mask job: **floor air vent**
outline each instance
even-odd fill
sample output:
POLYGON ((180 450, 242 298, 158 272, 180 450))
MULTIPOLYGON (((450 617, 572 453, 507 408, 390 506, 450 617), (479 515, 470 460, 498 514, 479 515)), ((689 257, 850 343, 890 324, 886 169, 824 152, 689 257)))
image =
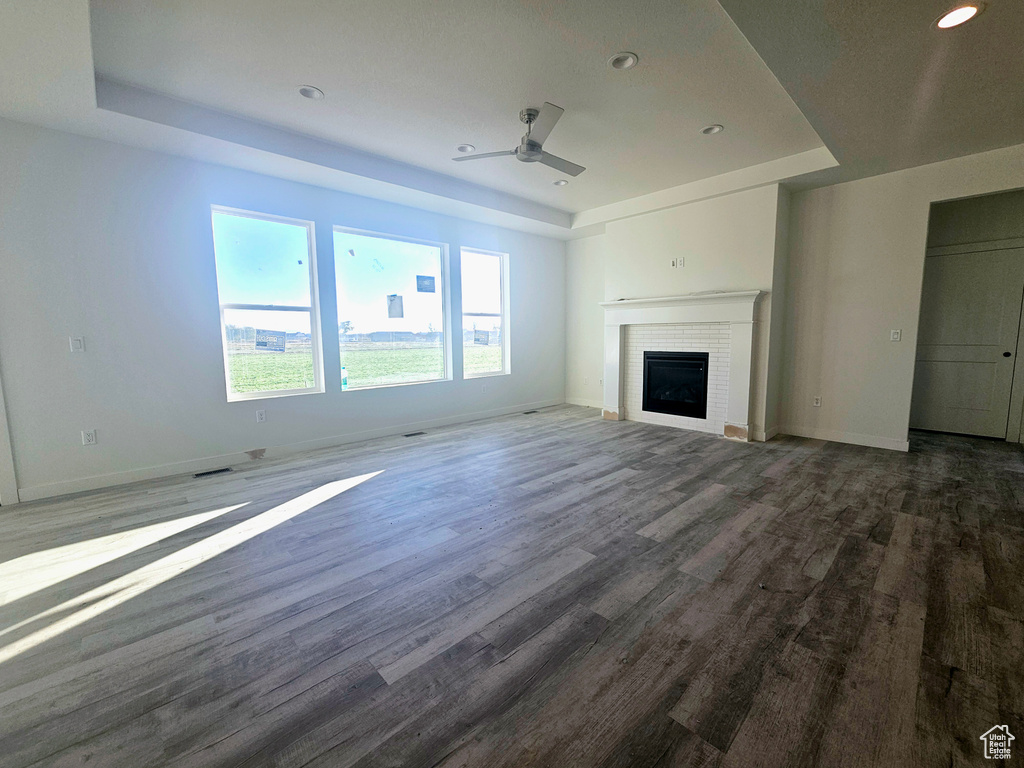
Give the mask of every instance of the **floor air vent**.
POLYGON ((196 473, 194 474, 194 478, 200 478, 232 472, 232 468, 228 467, 226 468, 222 468, 196 473))
POLYGON ((420 436, 421 435, 427 434, 423 431, 419 431, 417 432, 409 433, 402 436, 409 438, 408 437, 420 436))

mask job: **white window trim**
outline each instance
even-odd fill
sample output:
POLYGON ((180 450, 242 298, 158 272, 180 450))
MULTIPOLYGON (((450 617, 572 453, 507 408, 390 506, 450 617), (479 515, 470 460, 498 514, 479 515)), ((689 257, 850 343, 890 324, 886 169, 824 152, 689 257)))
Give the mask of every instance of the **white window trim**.
MULTIPOLYGON (((501 301, 502 313, 488 313, 462 312, 462 317, 500 317, 502 321, 502 370, 476 373, 469 373, 465 371, 465 358, 463 354, 463 379, 473 379, 509 375, 511 374, 511 352, 510 331, 511 327, 509 315, 510 293, 509 266, 510 254, 465 246, 460 248, 460 299, 465 299, 462 295, 461 272, 461 257, 463 253, 468 252, 498 257, 500 261, 501 301)), ((460 325, 460 338, 463 331, 460 325)))
MULTIPOLYGON (((312 394, 321 394, 325 392, 316 250, 315 225, 313 221, 216 205, 211 205, 211 237, 214 214, 223 214, 306 227, 307 234, 310 292, 311 303, 309 307, 303 306, 220 303, 220 321, 225 387, 228 402, 240 402, 312 394), (310 315, 310 331, 313 360, 314 386, 307 388, 240 393, 231 392, 229 359, 224 316, 224 309, 245 309, 267 311, 308 311, 310 315)), ((213 261, 217 269, 216 253, 213 261)), ((219 282, 218 278, 218 297, 219 301, 219 282)))
MULTIPOLYGON (((451 308, 451 296, 449 276, 449 245, 446 243, 409 237, 387 233, 335 225, 332 234, 336 232, 437 247, 440 251, 440 266, 441 276, 443 327, 444 342, 443 346, 444 372, 442 377, 415 381, 378 384, 363 386, 350 386, 341 392, 351 392, 438 383, 453 380, 451 308)), ((334 253, 335 280, 337 283, 337 253, 334 253)), ((341 357, 339 348, 339 369, 341 357)), ((338 341, 340 347, 340 337, 338 341)))

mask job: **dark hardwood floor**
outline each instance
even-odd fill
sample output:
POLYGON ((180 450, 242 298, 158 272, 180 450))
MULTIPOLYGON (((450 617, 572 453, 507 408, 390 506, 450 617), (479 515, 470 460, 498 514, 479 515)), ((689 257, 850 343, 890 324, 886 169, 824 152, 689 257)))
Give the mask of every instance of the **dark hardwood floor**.
POLYGON ((229 474, 154 482, 0 510, 0 766, 26 766, 555 766, 983 766, 981 734, 1002 723, 1024 741, 1024 456, 1019 445, 919 433, 907 454, 787 437, 756 445, 640 423, 601 421, 593 409, 557 408, 247 465, 229 474))

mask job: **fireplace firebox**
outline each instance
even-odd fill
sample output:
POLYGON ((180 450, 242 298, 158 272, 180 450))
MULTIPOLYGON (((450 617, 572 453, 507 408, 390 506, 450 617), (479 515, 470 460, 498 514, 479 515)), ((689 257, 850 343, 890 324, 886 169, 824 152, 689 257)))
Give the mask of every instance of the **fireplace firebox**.
POLYGON ((707 419, 707 399, 709 354, 705 352, 658 352, 644 351, 643 393, 642 410, 701 419, 707 419))

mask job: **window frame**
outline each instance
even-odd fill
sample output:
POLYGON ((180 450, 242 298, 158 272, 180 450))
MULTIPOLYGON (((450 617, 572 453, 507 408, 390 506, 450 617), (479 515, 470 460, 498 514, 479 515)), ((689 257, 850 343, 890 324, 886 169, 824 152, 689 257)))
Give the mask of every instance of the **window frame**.
POLYGON ((268 305, 237 303, 220 303, 219 267, 216 256, 216 244, 214 240, 214 264, 216 272, 225 385, 228 402, 241 402, 313 394, 323 394, 325 389, 321 334, 321 325, 314 221, 218 205, 211 205, 211 238, 213 234, 214 215, 221 214, 304 227, 307 231, 307 239, 311 306, 268 305), (232 391, 225 319, 225 310, 280 311, 305 311, 309 313, 314 383, 313 387, 282 390, 265 390, 256 392, 238 393, 232 391))
MULTIPOLYGON (((339 391, 344 393, 366 391, 390 388, 435 384, 453 380, 453 373, 451 311, 451 299, 449 261, 449 244, 447 243, 339 225, 333 225, 332 230, 332 247, 334 242, 334 234, 339 232, 348 234, 436 247, 440 249, 440 278, 442 294, 442 323, 444 338, 443 348, 444 372, 443 377, 417 381, 397 382, 354 387, 350 385, 344 391, 340 387, 340 380, 342 364, 340 350, 341 345, 340 334, 338 339, 339 351, 338 365, 339 391)), ((338 253, 334 251, 335 289, 339 278, 337 269, 338 253)), ((335 294, 335 304, 337 309, 338 298, 335 294)))
MULTIPOLYGON (((464 307, 462 275, 462 256, 467 252, 499 258, 501 313, 483 313, 462 311, 462 323, 460 329, 460 336, 464 336, 465 317, 501 317, 502 368, 500 371, 494 371, 475 373, 467 373, 465 363, 465 356, 463 352, 463 379, 473 379, 507 375, 511 375, 511 355, 509 306, 510 302, 510 286, 509 271, 510 257, 507 253, 466 246, 461 246, 460 251, 460 299, 464 307)), ((465 343, 463 338, 463 351, 465 348, 465 343)))

